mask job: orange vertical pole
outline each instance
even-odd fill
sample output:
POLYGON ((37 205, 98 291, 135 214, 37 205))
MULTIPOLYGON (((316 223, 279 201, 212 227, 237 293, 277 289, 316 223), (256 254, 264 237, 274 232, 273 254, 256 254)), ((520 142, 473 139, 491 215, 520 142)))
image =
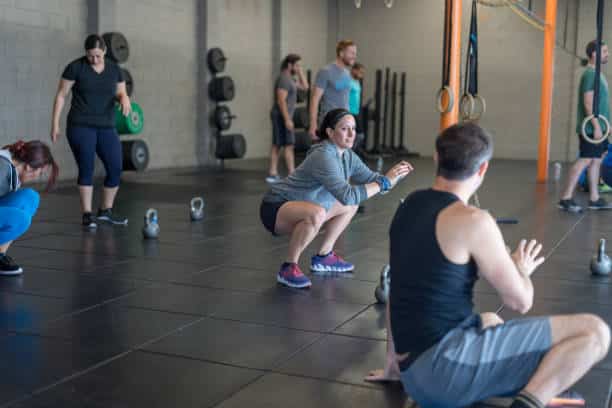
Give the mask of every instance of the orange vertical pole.
MULTIPOLYGON (((459 116, 459 88, 460 84, 461 46, 461 31, 462 27, 461 23, 462 13, 462 0, 453 0, 450 20, 452 23, 451 42, 446 46, 451 48, 450 57, 450 74, 449 85, 454 96, 454 105, 450 112, 441 114, 440 123, 440 131, 458 122, 459 116)), ((452 1, 446 0, 448 5, 452 1)), ((446 27, 447 31, 450 28, 446 27)))
POLYGON ((554 55, 556 24, 557 0, 546 0, 544 42, 542 73, 541 103, 539 141, 537 171, 537 182, 546 182, 548 175, 549 154, 550 146, 550 134, 552 106, 554 55))

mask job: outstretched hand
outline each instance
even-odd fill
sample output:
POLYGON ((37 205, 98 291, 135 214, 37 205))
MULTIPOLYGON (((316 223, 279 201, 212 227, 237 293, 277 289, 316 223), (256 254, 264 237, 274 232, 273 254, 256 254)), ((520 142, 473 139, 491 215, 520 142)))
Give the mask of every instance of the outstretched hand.
POLYGON ((400 161, 400 162, 394 165, 385 175, 391 183, 393 188, 402 178, 406 176, 414 170, 413 166, 408 162, 404 161, 400 161))

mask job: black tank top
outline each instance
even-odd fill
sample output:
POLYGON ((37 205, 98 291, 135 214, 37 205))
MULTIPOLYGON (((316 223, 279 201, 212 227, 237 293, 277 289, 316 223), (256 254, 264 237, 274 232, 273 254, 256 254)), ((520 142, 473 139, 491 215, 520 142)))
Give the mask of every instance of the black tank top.
POLYGON ((411 352, 410 358, 400 366, 403 370, 422 353, 442 339, 445 335, 473 313, 473 288, 477 278, 477 268, 473 260, 461 265, 453 263, 446 258, 441 250, 435 234, 437 217, 441 211, 460 199, 451 193, 429 189, 415 192, 408 196, 398 209, 393 219, 390 230, 390 257, 391 279, 390 297, 391 327, 397 353, 411 352))

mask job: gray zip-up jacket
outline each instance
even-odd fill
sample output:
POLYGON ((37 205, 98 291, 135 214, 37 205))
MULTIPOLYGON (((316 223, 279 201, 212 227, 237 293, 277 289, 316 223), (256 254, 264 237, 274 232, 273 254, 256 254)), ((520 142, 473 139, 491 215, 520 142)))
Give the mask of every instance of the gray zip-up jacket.
POLYGON ((18 175, 17 171, 15 167, 12 162, 12 157, 10 151, 2 149, 0 149, 0 197, 4 196, 10 192, 18 190, 21 184, 18 175))
POLYGON ((352 150, 348 149, 340 156, 337 147, 327 140, 311 147, 304 160, 292 175, 274 184, 262 199, 267 202, 296 201, 304 201, 311 202, 329 210, 336 200, 345 205, 356 205, 367 199, 367 193, 364 185, 378 180, 382 175, 370 170, 352 150))

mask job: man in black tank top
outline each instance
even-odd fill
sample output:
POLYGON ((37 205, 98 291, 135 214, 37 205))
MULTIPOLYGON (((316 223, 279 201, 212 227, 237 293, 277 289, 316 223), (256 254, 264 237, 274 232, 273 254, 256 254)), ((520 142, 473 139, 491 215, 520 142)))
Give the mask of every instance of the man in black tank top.
POLYGON ((599 317, 585 314, 518 319, 505 322, 495 313, 475 314, 473 310, 473 287, 478 276, 487 280, 498 293, 506 307, 524 314, 531 309, 534 291, 530 276, 545 259, 539 256, 542 246, 534 240, 522 240, 515 252, 509 254, 495 220, 485 211, 468 205, 469 199, 479 188, 487 171, 493 148, 490 136, 475 123, 450 126, 436 140, 437 175, 432 188, 411 193, 398 208, 390 227, 390 264, 392 275, 387 314, 388 351, 384 370, 373 370, 365 380, 372 381, 401 380, 406 391, 422 408, 461 407, 495 396, 516 396, 511 408, 541 408, 581 378, 595 364, 606 356, 610 342, 610 329, 599 317))

